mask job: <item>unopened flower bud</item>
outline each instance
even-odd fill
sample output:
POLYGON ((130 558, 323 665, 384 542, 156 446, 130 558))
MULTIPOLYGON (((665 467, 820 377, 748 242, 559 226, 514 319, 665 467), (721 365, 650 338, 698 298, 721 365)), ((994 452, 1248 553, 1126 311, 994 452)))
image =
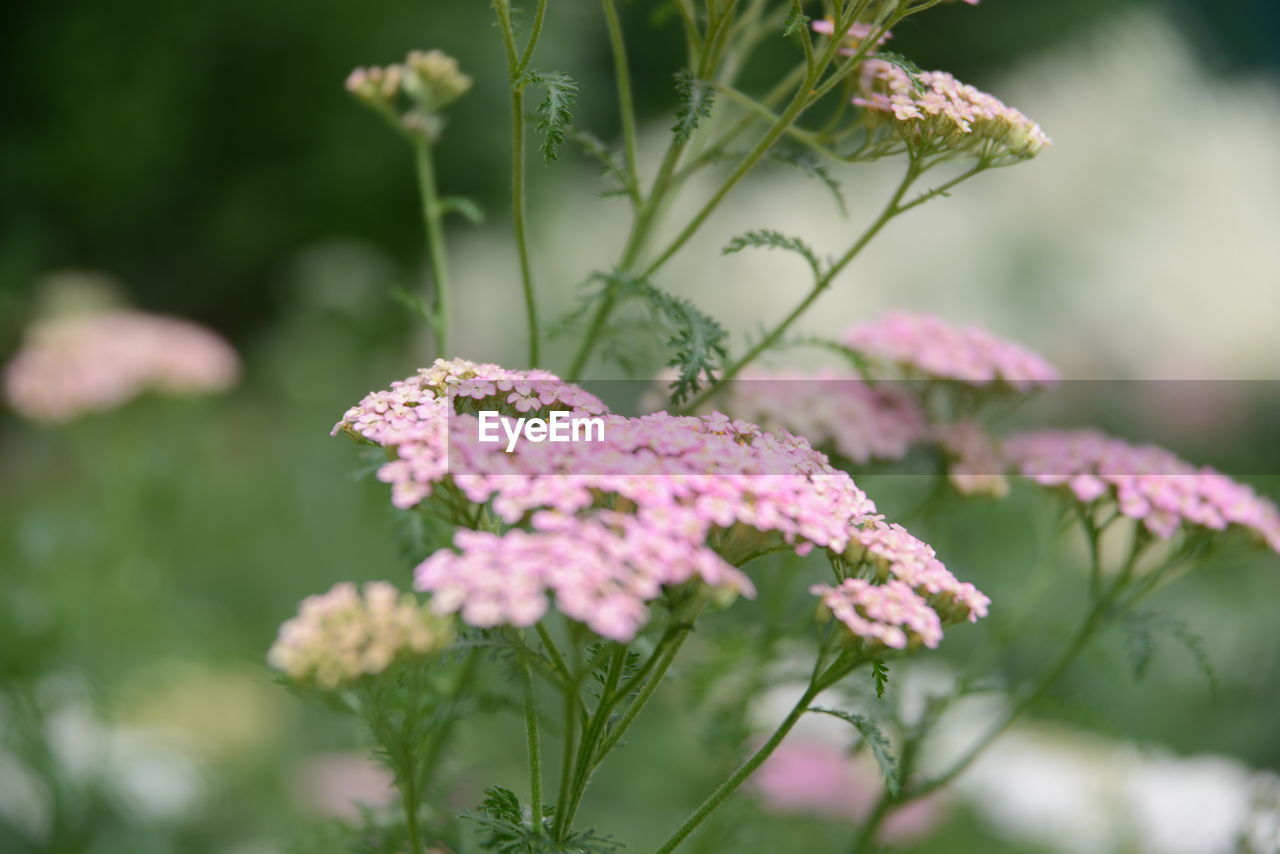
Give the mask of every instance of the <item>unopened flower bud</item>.
POLYGON ((409 73, 405 80, 405 90, 416 99, 421 110, 429 115, 443 108, 465 94, 472 87, 472 77, 461 72, 456 59, 438 50, 424 51, 413 51, 408 55, 405 67, 409 73))

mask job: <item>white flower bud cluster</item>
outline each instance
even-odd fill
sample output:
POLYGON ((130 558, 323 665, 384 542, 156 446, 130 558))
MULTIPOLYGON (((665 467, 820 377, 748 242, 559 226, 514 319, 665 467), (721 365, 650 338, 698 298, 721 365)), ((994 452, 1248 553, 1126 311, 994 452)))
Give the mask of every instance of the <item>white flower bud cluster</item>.
POLYGON ((401 657, 428 655, 448 645, 453 636, 448 621, 433 614, 411 594, 401 592, 388 582, 367 582, 361 591, 351 582, 340 583, 324 594, 310 596, 302 602, 297 616, 285 622, 268 654, 269 664, 293 680, 332 690, 365 676, 383 672, 401 657))
POLYGON ((472 86, 472 77, 461 72, 457 60, 439 50, 409 52, 404 63, 381 67, 357 68, 347 77, 346 88, 361 101, 404 130, 433 139, 438 136, 444 123, 441 111, 467 92, 472 86))

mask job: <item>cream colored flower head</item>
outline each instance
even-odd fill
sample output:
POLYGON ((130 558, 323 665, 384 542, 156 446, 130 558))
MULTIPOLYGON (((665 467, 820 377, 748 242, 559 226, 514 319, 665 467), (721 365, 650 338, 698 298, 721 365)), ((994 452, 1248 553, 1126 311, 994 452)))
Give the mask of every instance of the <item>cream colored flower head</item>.
POLYGON ((366 676, 382 673, 401 657, 424 656, 444 648, 452 639, 452 629, 447 621, 433 614, 411 594, 401 592, 387 581, 367 582, 361 591, 351 582, 340 583, 326 593, 309 597, 302 602, 298 615, 284 623, 268 655, 269 664, 296 682, 311 683, 325 690, 333 690, 366 676))

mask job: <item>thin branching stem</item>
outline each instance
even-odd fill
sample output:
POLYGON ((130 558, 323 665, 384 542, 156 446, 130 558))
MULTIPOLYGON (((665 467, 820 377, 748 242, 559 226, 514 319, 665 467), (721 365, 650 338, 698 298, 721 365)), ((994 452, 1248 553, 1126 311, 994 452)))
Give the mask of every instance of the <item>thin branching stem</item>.
POLYGON ((904 196, 919 175, 919 166, 912 159, 901 182, 879 215, 846 252, 826 271, 816 278, 813 286, 802 300, 781 320, 741 357, 726 369, 716 384, 709 386, 686 405, 686 411, 694 411, 727 383, 731 382, 741 371, 778 341, 800 316, 804 314, 829 286, 836 277, 900 211, 899 206, 904 196))
POLYGON ((540 831, 542 826, 542 770, 540 736, 534 687, 528 662, 522 650, 516 653, 522 688, 529 768, 531 816, 534 828, 540 831))
POLYGON ((614 0, 601 0, 614 63, 620 120, 623 138, 625 164, 632 183, 639 185, 636 120, 630 73, 623 31, 614 0))
POLYGON ((439 197, 435 175, 432 144, 425 135, 416 135, 415 140, 415 162, 424 224, 428 258, 434 286, 431 317, 436 354, 445 358, 449 358, 450 304, 450 286, 446 246, 443 229, 443 208, 439 197))
POLYGON ((547 0, 540 0, 535 15, 534 29, 523 51, 519 50, 512 20, 509 0, 494 0, 494 6, 502 36, 507 61, 511 96, 512 155, 511 176, 512 217, 528 331, 528 355, 530 367, 537 367, 540 355, 540 334, 534 281, 529 246, 527 222, 527 157, 525 137, 525 82, 523 78, 541 30, 547 0))

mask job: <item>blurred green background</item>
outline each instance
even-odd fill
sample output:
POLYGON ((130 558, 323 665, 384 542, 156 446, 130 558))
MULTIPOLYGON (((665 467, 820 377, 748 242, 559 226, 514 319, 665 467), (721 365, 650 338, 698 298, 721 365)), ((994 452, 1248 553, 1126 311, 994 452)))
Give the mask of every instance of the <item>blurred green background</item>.
MULTIPOLYGON (((197 401, 150 400, 53 430, 0 414, 0 852, 331 851, 321 809, 299 781, 310 759, 360 744, 350 726, 300 704, 272 683, 262 659, 278 625, 304 596, 344 579, 389 578, 404 583, 415 556, 403 554, 384 486, 355 476, 356 451, 326 430, 365 391, 411 372, 419 349, 414 320, 389 294, 421 279, 421 231, 410 161, 403 145, 347 97, 341 81, 353 66, 394 61, 412 47, 439 47, 457 55, 477 86, 455 109, 440 154, 449 194, 473 196, 490 215, 486 240, 506 241, 507 115, 498 40, 485 2, 227 3, 93 2, 22 5, 5 11, 0 171, 0 355, 9 356, 39 306, 41 277, 68 268, 102 271, 118 279, 138 307, 199 319, 230 337, 246 361, 246 379, 231 396, 197 401)), ((1132 683, 1120 637, 1109 637, 1061 686, 1062 703, 1040 713, 1119 741, 1151 741, 1179 754, 1221 753, 1255 769, 1280 769, 1280 660, 1267 607, 1280 593, 1275 564, 1239 562, 1196 575, 1162 596, 1158 606, 1182 615, 1204 637, 1222 685, 1214 697, 1181 649, 1164 647, 1144 684, 1132 683)), ((938 9, 897 32, 896 49, 927 67, 945 68, 979 85, 1115 27, 1152 5, 1138 0, 987 1, 938 9)), ((1036 601, 1065 632, 1080 579, 1040 571, 1029 585, 1044 507, 1020 491, 1010 503, 964 505, 922 531, 960 576, 1020 607, 991 619, 990 637, 1016 640, 997 668, 1012 679, 1049 655, 1055 633, 1021 636, 1012 614, 1036 601)), ((676 686, 644 722, 634 740, 661 746, 608 771, 587 808, 588 817, 643 849, 709 788, 736 748, 699 754, 695 734, 715 715, 687 716, 691 698, 676 686)), ((1203 0, 1159 7, 1187 41, 1200 74, 1227 87, 1274 76, 1280 57, 1280 7, 1266 0, 1225 5, 1203 0)), ((614 134, 608 49, 593 3, 554 4, 537 65, 571 71, 582 85, 577 124, 609 140, 614 134)), ((663 129, 674 106, 671 78, 681 53, 677 27, 661 2, 625 4, 642 116, 663 129)), ((707 836, 734 851, 840 850, 849 832, 837 822, 761 818, 747 797, 720 829, 744 821, 752 839, 707 836)), ((518 784, 519 722, 498 715, 460 733, 476 763, 459 763, 461 802, 473 805, 480 784, 518 784)), ((1062 850, 1006 836, 961 804, 916 852, 1028 852, 1062 850)), ((1181 449, 1202 459, 1267 460, 1256 472, 1275 471, 1274 412, 1252 411, 1230 449, 1215 435, 1185 436, 1181 449)), ((535 218, 565 190, 595 178, 573 155, 551 169, 534 168, 535 218)), ((864 484, 891 514, 915 505, 919 485, 888 480, 864 484)), ((974 629, 956 631, 938 656, 960 667, 988 641, 974 629)), ((748 81, 768 80, 790 55, 779 46, 749 71, 748 81)), ((760 606, 745 604, 714 619, 748 627, 760 606)), ((693 661, 715 662, 734 651, 695 645, 693 661)), ((571 254, 569 243, 541 249, 571 254)))

